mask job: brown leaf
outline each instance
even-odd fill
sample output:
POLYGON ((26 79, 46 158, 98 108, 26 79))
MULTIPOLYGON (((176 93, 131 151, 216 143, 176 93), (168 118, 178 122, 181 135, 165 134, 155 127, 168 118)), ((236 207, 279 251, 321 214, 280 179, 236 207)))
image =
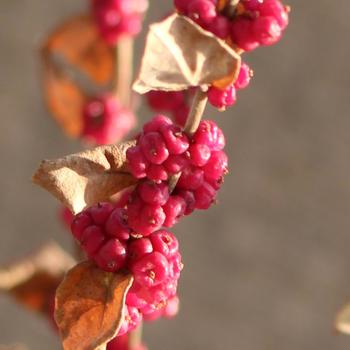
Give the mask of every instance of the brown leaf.
POLYGON ((192 86, 209 85, 215 81, 224 79, 230 77, 226 83, 227 85, 231 83, 236 79, 240 66, 240 57, 231 47, 211 33, 204 30, 187 17, 174 14, 163 21, 150 26, 140 72, 138 78, 132 88, 137 92, 142 94, 152 90, 178 91, 186 89, 192 86))
POLYGON ((108 46, 100 36, 94 20, 88 15, 80 15, 72 18, 64 23, 54 30, 45 43, 43 49, 44 59, 51 58, 54 54, 64 58, 70 65, 77 67, 85 73, 91 79, 96 83, 103 85, 108 83, 111 79, 114 73, 114 52, 112 48, 108 46))
POLYGON ((87 98, 77 85, 75 85, 73 81, 53 66, 48 63, 44 65, 44 72, 43 76, 44 80, 44 92, 47 105, 53 116, 63 129, 67 135, 76 138, 81 134, 83 125, 82 116, 82 112, 83 106, 87 98))
POLYGON ((350 304, 348 304, 342 308, 338 313, 336 317, 335 327, 338 332, 350 335, 350 304))
POLYGON ((46 244, 33 254, 13 264, 0 267, 0 291, 6 292, 13 297, 20 303, 34 311, 45 313, 48 311, 49 305, 57 287, 63 278, 64 273, 74 265, 74 259, 72 258, 55 243, 51 242, 46 244))
POLYGON ((61 334, 64 350, 91 350, 104 349, 106 343, 115 337, 118 332, 124 317, 123 311, 126 295, 133 281, 132 275, 119 273, 120 274, 105 272, 98 268, 91 262, 87 261, 79 264, 69 271, 65 278, 57 290, 56 297, 56 305, 55 318, 61 334))
POLYGON ((101 146, 94 149, 71 155, 55 160, 47 160, 43 161, 33 177, 33 181, 51 193, 75 214, 80 212, 86 207, 97 203, 97 202, 109 200, 111 196, 128 187, 134 184, 136 181, 126 170, 126 150, 136 142, 126 142, 118 145, 101 146))

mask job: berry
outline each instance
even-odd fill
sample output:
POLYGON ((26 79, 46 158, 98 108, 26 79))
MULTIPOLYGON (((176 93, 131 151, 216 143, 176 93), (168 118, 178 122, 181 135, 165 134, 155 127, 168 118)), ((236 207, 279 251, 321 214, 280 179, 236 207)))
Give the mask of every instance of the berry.
POLYGON ((86 253, 90 256, 92 256, 101 246, 104 242, 105 238, 103 230, 98 226, 94 225, 87 227, 84 231, 80 239, 81 246, 82 246, 86 253))
POLYGON ((143 257, 132 265, 131 268, 135 278, 135 281, 141 285, 149 288, 161 284, 165 280, 169 273, 169 265, 167 260, 163 254, 157 252, 153 252, 143 257))
POLYGON ((234 85, 236 89, 243 89, 247 87, 248 86, 253 75, 253 73, 249 66, 246 63, 242 62, 240 69, 240 71, 237 79, 234 85))
POLYGON ((204 28, 207 30, 211 32, 221 39, 226 39, 230 34, 230 21, 225 17, 220 15, 216 17, 204 28))
POLYGON ((146 174, 148 179, 152 180, 156 182, 166 181, 168 178, 168 174, 165 167, 163 165, 159 165, 151 164, 147 170, 146 174))
POLYGON ((186 208, 184 212, 184 215, 190 215, 195 209, 195 203, 196 201, 194 195, 192 191, 180 190, 176 190, 176 195, 181 196, 184 200, 186 204, 186 208))
POLYGON ((148 254, 153 252, 153 245, 150 239, 148 238, 141 238, 133 241, 129 244, 128 249, 128 256, 129 260, 132 264, 132 262, 138 260, 144 256, 148 254))
POLYGON ((72 222, 71 226, 71 230, 74 237, 78 240, 80 240, 84 231, 88 226, 92 225, 93 221, 90 214, 89 213, 84 211, 85 212, 79 213, 81 214, 76 215, 72 222))
POLYGON ((178 296, 174 296, 169 300, 168 301, 163 311, 163 315, 164 317, 169 319, 174 317, 178 314, 179 310, 179 300, 178 296))
POLYGON ((126 245, 117 239, 110 239, 101 247, 95 255, 94 258, 95 261, 98 266, 105 271, 111 272, 115 272, 121 269, 125 266, 126 260, 126 245))
POLYGON ((172 257, 177 253, 179 249, 179 245, 178 241, 175 236, 171 233, 165 230, 161 230, 156 232, 150 236, 150 240, 154 250, 164 255, 168 259, 172 257))
POLYGON ((194 190, 200 187, 202 184, 204 180, 204 173, 202 169, 194 167, 189 167, 184 169, 178 182, 177 185, 178 188, 188 190, 194 190))
POLYGON ((168 118, 162 115, 157 115, 150 121, 143 126, 143 132, 146 133, 152 132, 156 132, 160 131, 161 127, 167 125, 172 125, 172 121, 168 118))
POLYGON ((208 179, 217 180, 221 178, 227 171, 228 163, 228 159, 226 154, 222 151, 214 151, 216 152, 212 152, 211 158, 208 162, 203 168, 205 174, 205 178, 208 179))
POLYGON ((211 86, 208 92, 208 99, 209 101, 212 105, 220 110, 224 110, 228 107, 234 105, 236 101, 236 90, 234 85, 232 84, 225 89, 221 89, 211 86))
POLYGON ((90 211, 89 211, 92 218, 95 224, 99 225, 103 225, 109 217, 114 208, 113 204, 111 203, 106 202, 104 203, 99 203, 95 206, 91 207, 90 211))
POLYGON ((281 29, 284 30, 288 25, 289 20, 288 15, 288 9, 278 0, 266 0, 261 3, 259 10, 260 16, 267 17, 269 16, 274 17, 281 29))
POLYGON ((202 25, 208 24, 214 20, 217 15, 216 11, 216 7, 214 3, 212 1, 208 0, 193 0, 189 2, 189 3, 187 11, 189 17, 199 24, 202 25))
POLYGON ((183 13, 183 14, 187 14, 188 10, 188 6, 190 2, 191 1, 185 0, 174 0, 174 4, 177 10, 183 13))
POLYGON ((161 135, 157 132, 150 132, 141 136, 140 141, 140 146, 143 153, 147 160, 152 163, 158 165, 162 164, 169 156, 169 152, 161 135))
POLYGON ((128 225, 127 222, 127 214, 125 209, 119 208, 117 208, 113 210, 105 224, 105 229, 107 234, 110 236, 117 238, 121 240, 128 240, 130 236, 131 232, 131 230, 128 225))
POLYGON ((209 147, 207 145, 203 144, 197 144, 197 143, 191 145, 189 150, 191 162, 194 166, 201 167, 205 165, 209 160, 211 155, 211 151, 209 147))
POLYGON ((206 210, 207 209, 215 202, 216 193, 217 193, 215 189, 208 183, 204 181, 203 185, 194 192, 195 200, 195 205, 196 209, 206 210))
POLYGON ((186 123, 190 108, 185 104, 183 105, 174 111, 173 112, 173 118, 174 120, 179 126, 184 127, 186 123))
POLYGON ((131 111, 122 108, 116 98, 111 95, 104 95, 102 96, 90 99, 83 108, 83 124, 82 137, 88 142, 96 144, 106 144, 118 142, 136 125, 136 119, 134 115, 131 111))
POLYGON ((138 185, 137 189, 141 199, 146 203, 148 204, 155 205, 160 205, 160 206, 164 205, 167 201, 169 197, 169 189, 167 184, 163 183, 157 184, 151 181, 144 181, 138 185))
POLYGON ((188 149, 189 145, 189 141, 187 136, 182 132, 180 128, 174 125, 169 125, 165 126, 162 126, 160 130, 162 135, 164 139, 168 150, 171 155, 177 155, 182 154, 188 149))
POLYGON ((164 162, 164 166, 166 170, 167 171, 171 174, 176 174, 182 171, 189 163, 188 159, 181 155, 170 155, 166 161, 164 162))
POLYGON ((239 17, 233 21, 231 25, 231 39, 237 46, 245 51, 251 51, 255 49, 259 46, 259 43, 253 32, 253 20, 243 17, 239 17))
POLYGON ((146 177, 146 172, 149 166, 149 162, 143 154, 139 146, 134 146, 136 147, 131 147, 127 149, 126 156, 128 161, 129 167, 130 170, 133 176, 138 179, 141 178, 146 177))
POLYGON ((178 196, 171 196, 167 202, 163 207, 163 208, 166 218, 163 224, 166 227, 171 227, 175 225, 178 221, 184 215, 186 208, 186 203, 182 197, 178 196))
POLYGON ((212 121, 208 120, 203 120, 200 124, 194 136, 193 137, 193 141, 197 143, 207 145, 210 149, 212 151, 222 150, 225 146, 226 141, 223 133, 221 129, 212 121))
POLYGON ((257 41, 262 45, 272 45, 279 41, 282 35, 282 31, 280 26, 277 21, 274 17, 268 16, 270 17, 260 17, 255 20, 253 24, 252 30, 257 41))
POLYGON ((59 209, 59 217, 64 225, 65 227, 69 229, 71 226, 72 222, 74 218, 74 216, 71 211, 67 208, 63 206, 59 209))

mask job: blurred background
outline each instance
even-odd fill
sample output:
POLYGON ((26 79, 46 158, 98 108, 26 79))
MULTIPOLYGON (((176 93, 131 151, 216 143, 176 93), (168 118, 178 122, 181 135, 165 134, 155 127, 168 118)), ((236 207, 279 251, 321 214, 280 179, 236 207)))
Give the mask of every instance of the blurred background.
MULTIPOLYGON (((249 88, 239 93, 238 104, 223 115, 209 108, 205 116, 216 119, 226 132, 231 166, 220 196, 220 204, 206 212, 199 212, 183 220, 175 229, 181 242, 185 267, 180 285, 182 307, 179 316, 174 321, 162 321, 146 326, 145 339, 151 350, 213 350, 330 349, 335 350, 350 349, 350 337, 334 335, 333 322, 336 311, 350 296, 350 214, 349 114, 350 108, 349 31, 349 0, 339 0, 333 3, 328 0, 310 1, 288 0, 292 8, 291 23, 282 42, 274 47, 261 48, 245 57, 256 73, 249 88)), ((70 238, 57 219, 58 203, 47 193, 31 184, 31 175, 41 159, 58 157, 79 150, 81 146, 67 139, 48 114, 43 103, 39 75, 38 49, 42 40, 50 30, 71 15, 84 11, 87 1, 2 0, 0 4, 0 93, 1 118, 0 135, 0 208, 0 261, 5 262, 28 253, 45 240, 52 238, 68 249, 72 250, 70 238)), ((32 350, 60 349, 59 341, 45 321, 24 310, 2 295, 0 301, 0 343, 23 342, 32 350)), ((147 18, 148 22, 158 19, 170 9, 170 1, 151 1, 151 8, 147 18)), ((138 37, 138 56, 143 44, 138 37)), ((141 112, 141 118, 148 118, 149 114, 141 112)))

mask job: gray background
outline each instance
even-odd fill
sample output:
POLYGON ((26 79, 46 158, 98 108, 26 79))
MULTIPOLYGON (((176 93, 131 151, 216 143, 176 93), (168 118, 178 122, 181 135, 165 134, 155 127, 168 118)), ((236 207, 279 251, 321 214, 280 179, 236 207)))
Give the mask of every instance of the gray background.
MULTIPOLYGON (((209 211, 196 213, 175 227, 181 243, 185 267, 180 286, 182 311, 174 321, 163 321, 147 326, 145 338, 151 349, 251 350, 350 349, 350 338, 333 335, 332 322, 336 311, 350 295, 350 243, 349 126, 350 94, 349 59, 350 5, 348 0, 326 1, 304 1, 290 0, 293 10, 290 26, 282 42, 275 47, 260 49, 246 57, 255 71, 255 77, 249 89, 240 93, 238 104, 223 115, 209 109, 206 116, 217 119, 228 135, 227 151, 230 155, 231 169, 221 193, 220 204, 209 211)), ((86 1, 0 0, 0 100, 1 112, 0 145, 1 170, 0 175, 0 225, 1 231, 0 260, 5 261, 28 252, 47 238, 53 238, 69 249, 71 241, 56 219, 57 203, 46 193, 30 183, 31 174, 41 159, 55 157, 78 150, 80 146, 66 139, 45 111, 41 97, 37 51, 40 41, 47 31, 65 18, 86 6, 86 1)), ((44 321, 24 311, 2 296, 0 302, 0 343, 19 341, 27 344, 32 350, 59 349, 59 342, 44 321)), ((171 3, 151 0, 151 11, 147 20, 158 18, 171 3)))

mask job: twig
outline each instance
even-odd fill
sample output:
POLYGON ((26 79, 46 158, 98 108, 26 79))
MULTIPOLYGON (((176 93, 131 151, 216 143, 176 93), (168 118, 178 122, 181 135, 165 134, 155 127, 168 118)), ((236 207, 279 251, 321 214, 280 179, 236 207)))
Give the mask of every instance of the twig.
POLYGON ((129 350, 133 350, 139 348, 142 342, 142 333, 143 327, 142 322, 134 331, 130 332, 129 336, 128 337, 128 348, 129 350))

